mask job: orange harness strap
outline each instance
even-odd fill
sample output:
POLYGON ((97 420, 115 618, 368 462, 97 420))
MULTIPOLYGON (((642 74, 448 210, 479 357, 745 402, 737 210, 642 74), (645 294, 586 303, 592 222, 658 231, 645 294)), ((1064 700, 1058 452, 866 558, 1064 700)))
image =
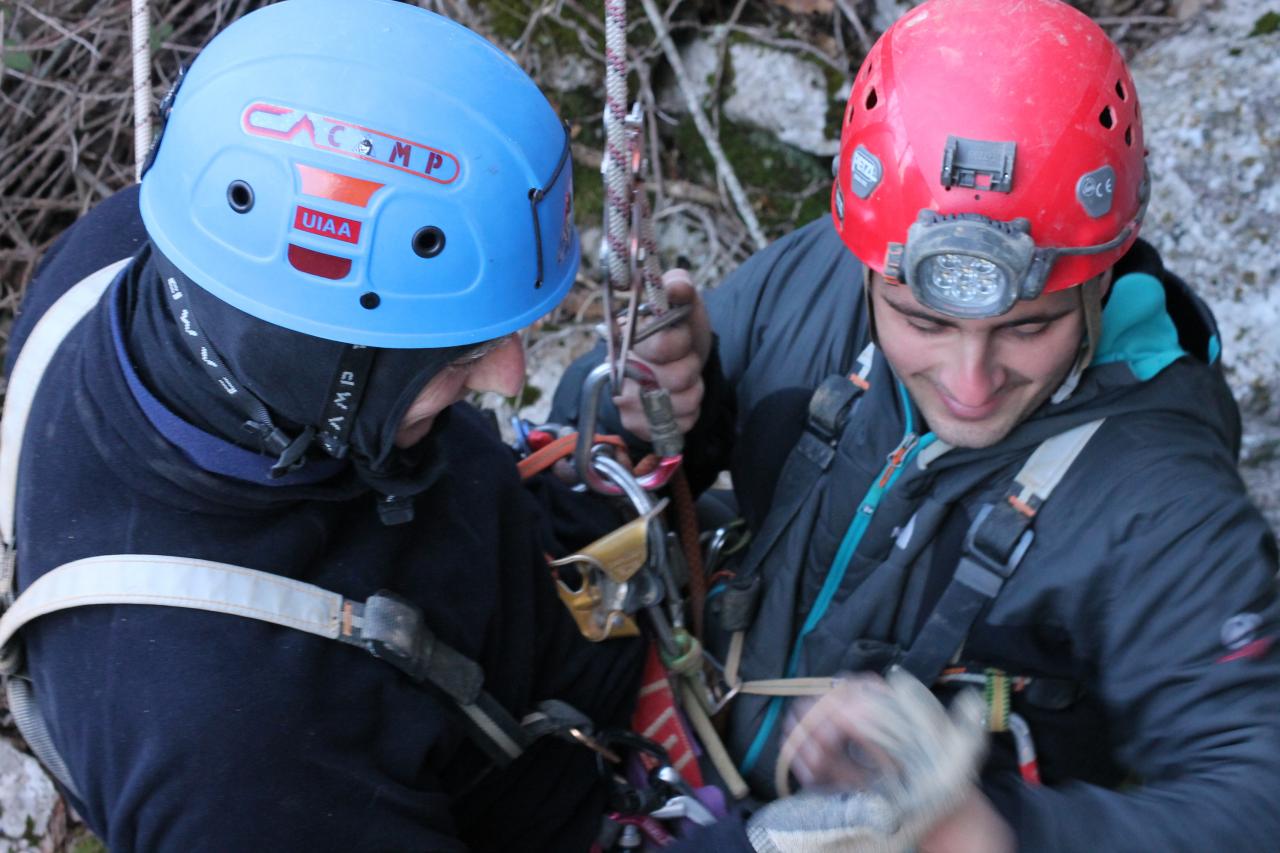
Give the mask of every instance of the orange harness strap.
MULTIPOLYGON (((577 432, 556 439, 518 462, 518 469, 522 480, 528 479, 548 469, 558 461, 573 455, 579 436, 577 432)), ((608 435, 596 435, 593 442, 608 444, 625 450, 625 443, 620 437, 608 435)))

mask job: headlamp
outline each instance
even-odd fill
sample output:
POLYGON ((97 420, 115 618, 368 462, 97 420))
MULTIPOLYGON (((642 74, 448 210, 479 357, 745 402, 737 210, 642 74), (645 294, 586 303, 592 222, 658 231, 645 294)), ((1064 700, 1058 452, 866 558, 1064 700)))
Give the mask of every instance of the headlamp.
POLYGON ((909 227, 906 244, 890 243, 884 273, 887 282, 908 284, 917 301, 941 313, 961 319, 996 317, 1005 313, 1019 300, 1032 300, 1040 296, 1056 259, 1064 255, 1087 255, 1107 252, 1125 243, 1137 226, 1136 219, 1109 242, 1086 247, 1038 247, 1029 233, 1030 223, 1025 217, 1006 222, 975 214, 944 215, 928 209, 920 211, 916 222, 909 227))

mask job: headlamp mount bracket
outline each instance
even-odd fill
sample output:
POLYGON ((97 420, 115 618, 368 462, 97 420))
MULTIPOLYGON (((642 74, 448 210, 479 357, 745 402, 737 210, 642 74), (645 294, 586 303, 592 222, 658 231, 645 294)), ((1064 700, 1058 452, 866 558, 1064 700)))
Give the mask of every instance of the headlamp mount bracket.
POLYGON ((1016 152, 1016 143, 966 139, 953 135, 948 137, 944 150, 941 174, 942 186, 949 189, 955 186, 986 191, 1008 193, 1012 191, 1012 182, 1016 152))

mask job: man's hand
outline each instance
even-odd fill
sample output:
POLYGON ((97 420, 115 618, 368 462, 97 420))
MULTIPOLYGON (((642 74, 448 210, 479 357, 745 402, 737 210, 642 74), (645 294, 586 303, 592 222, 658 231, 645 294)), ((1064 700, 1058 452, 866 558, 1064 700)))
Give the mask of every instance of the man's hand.
POLYGON ((870 675, 845 680, 793 720, 779 757, 780 776, 789 766, 807 790, 770 804, 750 818, 748 836, 760 853, 790 853, 794 851, 843 851, 849 853, 902 853, 917 846, 926 853, 1002 853, 1014 850, 1010 832, 973 784, 985 743, 982 701, 970 693, 958 696, 949 714, 930 691, 905 672, 892 672, 886 681, 870 675))
MULTIPOLYGON (((675 417, 681 432, 687 432, 697 422, 704 393, 702 370, 710 354, 712 339, 710 321, 704 304, 697 292, 687 271, 676 269, 663 274, 662 281, 672 307, 687 304, 692 307, 686 319, 658 332, 635 345, 633 354, 652 368, 659 384, 669 392, 675 417)), ((622 392, 613 398, 625 430, 647 441, 652 437, 641 405, 639 385, 628 378, 623 385, 622 392)))

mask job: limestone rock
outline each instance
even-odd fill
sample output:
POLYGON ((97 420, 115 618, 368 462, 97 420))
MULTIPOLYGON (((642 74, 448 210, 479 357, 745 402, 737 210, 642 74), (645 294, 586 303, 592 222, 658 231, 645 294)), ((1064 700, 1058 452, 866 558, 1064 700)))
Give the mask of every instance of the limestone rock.
POLYGON ((0 802, 0 850, 21 853, 40 850, 44 839, 50 828, 50 822, 58 803, 58 795, 53 784, 35 759, 18 749, 6 739, 0 738, 0 802))
POLYGON ((1275 226, 1280 210, 1280 128, 1274 121, 1280 110, 1280 33, 1249 36, 1264 9, 1255 3, 1228 3, 1223 10, 1202 15, 1188 31, 1157 42, 1134 60, 1133 69, 1143 113, 1154 191, 1143 234, 1159 248, 1169 268, 1186 278, 1215 311, 1222 335, 1224 368, 1246 416, 1242 471, 1274 528, 1280 529, 1280 286, 1280 235, 1275 226))

